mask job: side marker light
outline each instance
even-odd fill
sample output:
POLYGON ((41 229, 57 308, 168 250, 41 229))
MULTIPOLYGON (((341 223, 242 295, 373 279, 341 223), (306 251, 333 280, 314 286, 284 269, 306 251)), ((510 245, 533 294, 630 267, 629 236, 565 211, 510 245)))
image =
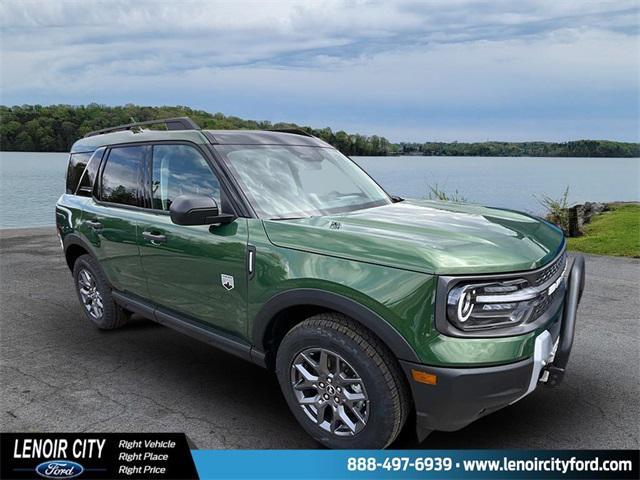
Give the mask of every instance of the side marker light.
POLYGON ((433 374, 426 373, 418 370, 412 369, 411 372, 412 378, 417 382, 432 385, 437 385, 437 376, 433 374))

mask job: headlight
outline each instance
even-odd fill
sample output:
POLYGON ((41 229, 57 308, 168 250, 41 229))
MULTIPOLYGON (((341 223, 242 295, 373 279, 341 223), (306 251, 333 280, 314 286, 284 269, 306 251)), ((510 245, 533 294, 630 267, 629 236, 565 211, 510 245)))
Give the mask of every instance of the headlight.
POLYGON ((499 274, 483 276, 439 276, 435 320, 436 328, 442 333, 449 336, 474 337, 518 335, 535 330, 537 326, 545 322, 560 310, 565 290, 565 276, 567 269, 567 255, 563 249, 553 261, 538 269, 510 274, 499 274))
POLYGON ((529 286, 526 279, 515 279, 503 282, 481 283, 472 283, 455 286, 448 294, 447 313, 449 321, 458 328, 465 331, 503 327, 521 324, 529 320, 537 305, 544 301, 547 296, 547 290, 529 286))

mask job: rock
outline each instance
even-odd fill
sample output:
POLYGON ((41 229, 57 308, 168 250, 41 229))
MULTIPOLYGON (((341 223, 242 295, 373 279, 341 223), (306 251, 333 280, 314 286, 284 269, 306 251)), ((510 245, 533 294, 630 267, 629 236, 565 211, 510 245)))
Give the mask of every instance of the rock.
POLYGON ((581 228, 585 224, 590 223, 593 216, 609 209, 607 203, 595 202, 586 202, 581 205, 577 205, 578 221, 578 227, 581 228))
POLYGON ((576 237, 582 234, 582 228, 585 224, 590 223, 594 216, 609 209, 607 203, 595 202, 586 202, 583 204, 578 204, 569 208, 567 212, 567 229, 565 232, 566 236, 571 237, 576 237))

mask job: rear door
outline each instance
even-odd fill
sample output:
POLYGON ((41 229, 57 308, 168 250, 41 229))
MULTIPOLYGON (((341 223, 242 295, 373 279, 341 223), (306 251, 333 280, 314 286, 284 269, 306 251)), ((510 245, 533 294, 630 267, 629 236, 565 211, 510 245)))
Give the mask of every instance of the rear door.
POLYGON ((142 189, 143 167, 151 151, 151 146, 119 146, 108 149, 100 167, 98 179, 93 188, 93 195, 83 210, 80 230, 93 246, 95 255, 112 286, 120 291, 133 293, 142 297, 148 297, 148 292, 144 272, 142 268, 137 240, 138 221, 144 200, 144 193, 142 189))
POLYGON ((246 218, 238 218, 228 225, 199 226, 180 226, 172 223, 169 214, 170 203, 178 196, 184 194, 208 195, 214 198, 224 213, 234 213, 228 201, 226 190, 219 180, 202 150, 191 144, 163 144, 154 144, 147 173, 149 178, 146 183, 148 209, 141 220, 138 235, 142 263, 147 279, 151 299, 160 306, 232 333, 246 336, 247 281, 246 266, 248 236, 246 218))

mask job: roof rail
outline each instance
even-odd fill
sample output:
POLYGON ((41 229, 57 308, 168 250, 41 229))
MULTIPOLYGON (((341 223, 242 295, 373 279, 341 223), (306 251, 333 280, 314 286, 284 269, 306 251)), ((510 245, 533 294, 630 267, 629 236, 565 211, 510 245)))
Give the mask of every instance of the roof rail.
POLYGON ((287 133, 305 136, 309 137, 316 138, 315 136, 301 128, 276 128, 272 129, 268 129, 267 131, 283 133, 287 133))
POLYGON ((168 130, 200 130, 200 127, 192 120, 188 117, 177 117, 171 118, 154 120, 130 123, 98 130, 87 133, 84 138, 107 133, 130 130, 133 128, 154 125, 164 124, 168 130))

